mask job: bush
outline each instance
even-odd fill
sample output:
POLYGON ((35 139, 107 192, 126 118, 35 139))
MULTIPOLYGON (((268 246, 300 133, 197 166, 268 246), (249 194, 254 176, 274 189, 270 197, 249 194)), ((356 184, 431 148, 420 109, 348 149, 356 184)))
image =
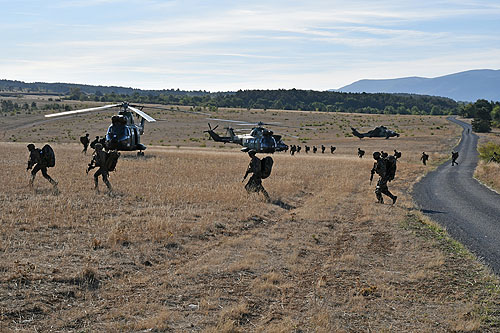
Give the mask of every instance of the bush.
POLYGON ((488 142, 478 147, 479 155, 480 159, 487 162, 491 160, 493 157, 495 152, 500 155, 500 145, 496 144, 492 142, 488 142))

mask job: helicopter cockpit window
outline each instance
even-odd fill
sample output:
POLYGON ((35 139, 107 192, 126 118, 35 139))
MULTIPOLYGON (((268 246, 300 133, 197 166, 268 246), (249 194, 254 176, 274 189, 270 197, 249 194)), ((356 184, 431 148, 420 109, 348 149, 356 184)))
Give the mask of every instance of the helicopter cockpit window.
POLYGON ((120 141, 125 139, 129 136, 130 136, 129 128, 123 124, 119 123, 115 123, 108 128, 108 133, 109 139, 115 139, 120 140, 120 141))

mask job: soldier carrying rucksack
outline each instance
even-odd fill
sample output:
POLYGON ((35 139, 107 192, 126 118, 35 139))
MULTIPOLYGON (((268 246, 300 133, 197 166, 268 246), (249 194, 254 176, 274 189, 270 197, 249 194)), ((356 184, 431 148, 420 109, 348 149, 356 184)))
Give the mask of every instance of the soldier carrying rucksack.
POLYGON ((108 179, 110 171, 114 171, 119 157, 120 153, 116 151, 112 151, 108 152, 104 151, 101 143, 95 143, 95 149, 92 160, 87 169, 87 174, 92 169, 97 167, 99 168, 94 174, 94 180, 95 186, 94 188, 98 194, 99 193, 98 184, 98 177, 101 176, 108 189, 109 193, 111 193, 112 189, 111 185, 108 179))
POLYGON ((267 157, 261 160, 256 156, 256 151, 251 149, 248 153, 251 159, 244 177, 243 180, 244 181, 250 172, 252 175, 249 180, 245 187, 248 193, 255 192, 255 193, 262 192, 268 202, 270 202, 270 198, 269 195, 262 185, 262 179, 267 178, 270 174, 272 169, 273 161, 271 157, 267 157))
POLYGON ((395 176, 397 165, 396 159, 393 155, 383 158, 381 152, 374 152, 373 157, 376 161, 373 166, 371 173, 370 184, 373 180, 373 176, 376 172, 379 176, 375 192, 377 199, 378 203, 384 203, 383 199, 382 194, 386 195, 392 199, 392 204, 396 204, 397 197, 390 192, 388 188, 387 183, 393 180, 395 176))
POLYGON ((80 142, 82 143, 83 147, 82 153, 86 154, 87 150, 88 147, 90 142, 89 137, 89 133, 86 133, 85 136, 80 137, 80 142))
POLYGON ((49 176, 46 169, 55 166, 55 155, 53 149, 47 144, 41 149, 36 148, 34 144, 28 144, 27 147, 30 153, 27 169, 26 170, 32 169, 31 174, 31 178, 29 183, 32 188, 37 171, 41 171, 44 178, 46 178, 54 187, 57 191, 57 186, 58 182, 54 180, 49 176))

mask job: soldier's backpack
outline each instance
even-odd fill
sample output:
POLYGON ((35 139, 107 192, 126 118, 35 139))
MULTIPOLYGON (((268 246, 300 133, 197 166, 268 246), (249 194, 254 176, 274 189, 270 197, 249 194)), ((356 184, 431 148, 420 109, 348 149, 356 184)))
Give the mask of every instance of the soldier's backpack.
POLYGON ((109 171, 114 171, 116 167, 118 160, 119 156, 120 158, 120 153, 116 151, 111 151, 107 153, 107 155, 105 165, 106 169, 109 171))
POLYGON ((397 167, 397 160, 394 156, 390 155, 386 158, 385 157, 386 167, 386 177, 387 177, 389 181, 392 181, 394 179, 397 167))
POLYGON ((41 158, 46 167, 54 167, 55 165, 55 155, 54 151, 50 145, 47 144, 42 148, 41 153, 41 158))
POLYGON ((269 155, 261 160, 261 178, 264 179, 270 176, 272 169, 273 164, 273 160, 269 155))

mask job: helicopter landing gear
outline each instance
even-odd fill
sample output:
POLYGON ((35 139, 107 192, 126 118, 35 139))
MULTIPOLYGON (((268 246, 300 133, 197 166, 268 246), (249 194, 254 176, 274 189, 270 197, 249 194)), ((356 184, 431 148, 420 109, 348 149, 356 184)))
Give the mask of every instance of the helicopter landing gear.
POLYGON ((138 152, 137 153, 137 157, 144 157, 144 152, 140 151, 138 152))

